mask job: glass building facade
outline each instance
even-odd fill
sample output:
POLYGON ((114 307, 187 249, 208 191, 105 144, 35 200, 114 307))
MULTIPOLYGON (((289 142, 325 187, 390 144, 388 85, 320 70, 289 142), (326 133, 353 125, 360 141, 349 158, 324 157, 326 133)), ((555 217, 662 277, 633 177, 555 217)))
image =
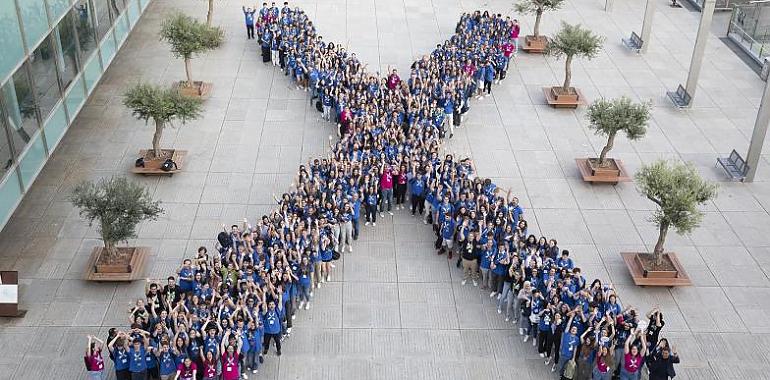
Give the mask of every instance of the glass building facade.
POLYGON ((82 107, 88 97, 145 9, 151 0, 0 0, 0 177, 0 229, 5 224, 82 107))

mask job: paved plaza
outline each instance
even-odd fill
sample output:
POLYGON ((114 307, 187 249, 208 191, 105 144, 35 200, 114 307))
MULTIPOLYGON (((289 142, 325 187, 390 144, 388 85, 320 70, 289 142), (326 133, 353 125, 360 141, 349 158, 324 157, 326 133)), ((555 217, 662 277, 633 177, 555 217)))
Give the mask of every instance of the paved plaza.
MULTIPOLYGON (((595 156, 606 141, 588 131, 583 107, 574 112, 547 107, 540 88, 561 83, 564 61, 520 53, 504 82, 494 87, 493 96, 474 103, 463 126, 445 148, 448 152, 473 158, 479 173, 519 196, 532 232, 558 239, 560 247, 569 249, 588 279, 601 278, 618 288, 623 302, 645 312, 657 303, 666 314, 664 333, 681 352, 677 379, 770 379, 770 155, 765 154, 754 184, 729 183, 714 162, 717 156, 746 151, 764 82, 713 34, 709 41, 693 109, 676 111, 663 94, 685 81, 700 13, 666 7, 667 0, 659 0, 648 54, 639 56, 622 47, 619 39, 641 29, 644 0, 616 0, 613 12, 607 13, 601 0, 568 0, 561 11, 544 15, 542 32, 552 34, 561 20, 584 25, 607 37, 603 52, 593 61, 575 60, 573 82, 588 98, 628 96, 636 100, 652 100, 655 105, 647 136, 632 144, 620 136, 611 155, 624 161, 630 171, 661 157, 694 162, 704 177, 722 182, 719 198, 707 205, 703 225, 689 236, 669 234, 668 249, 678 252, 695 286, 670 290, 634 287, 618 252, 651 250, 658 232, 648 220, 653 204, 640 196, 631 182, 612 187, 583 184, 573 158, 595 156)), ((512 324, 504 322, 485 293, 460 283, 461 272, 444 256, 435 255, 431 229, 401 210, 374 227, 365 227, 354 251, 337 264, 334 282, 316 291, 312 309, 300 312, 281 358, 268 355, 257 379, 553 379, 531 346, 522 343, 512 324)), ((168 83, 183 78, 183 63, 173 58, 158 37, 160 20, 175 8, 204 19, 205 1, 154 0, 0 237, 0 270, 20 271, 22 307, 28 311, 24 319, 0 319, 0 379, 85 379, 82 356, 86 334, 105 336, 109 327, 127 327, 129 302, 142 296, 144 281, 117 285, 81 281, 91 249, 101 243, 95 230, 84 223, 67 198, 75 183, 128 172, 140 148, 148 148, 153 128, 133 119, 121 103, 121 92, 137 81, 168 83)), ((272 207, 272 195, 288 189, 298 164, 325 154, 333 129, 279 70, 260 62, 256 43, 245 39, 240 0, 217 1, 215 19, 228 33, 224 47, 193 61, 193 76, 215 84, 201 120, 166 131, 162 145, 190 151, 183 172, 170 178, 130 177, 148 186, 167 212, 159 221, 143 224, 133 245, 153 247, 146 277, 165 278, 201 245, 211 247, 221 225, 259 217, 272 207)), ((292 0, 308 12, 325 40, 343 43, 373 70, 395 66, 407 74, 410 62, 450 36, 461 13, 481 8, 513 15, 513 1, 417 0, 292 0)), ((520 17, 523 35, 530 33, 533 19, 520 17)))

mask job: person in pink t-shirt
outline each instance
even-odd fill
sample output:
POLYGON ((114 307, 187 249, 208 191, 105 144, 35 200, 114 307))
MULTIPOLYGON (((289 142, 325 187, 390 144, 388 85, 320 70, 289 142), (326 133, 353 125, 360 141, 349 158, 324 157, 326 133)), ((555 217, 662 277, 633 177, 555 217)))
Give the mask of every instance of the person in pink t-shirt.
POLYGON ((177 365, 177 369, 176 380, 192 380, 196 379, 197 373, 197 367, 195 363, 191 359, 188 355, 181 364, 177 365))
POLYGON ((205 359, 202 361, 203 371, 203 380, 218 380, 217 371, 217 361, 214 351, 208 350, 205 355, 205 359))
POLYGON ((103 341, 96 337, 88 335, 88 343, 84 358, 87 367, 88 375, 90 380, 104 380, 104 361, 102 355, 102 347, 105 343, 103 341))
POLYGON ((637 380, 639 376, 639 372, 643 363, 643 359, 646 353, 646 336, 642 332, 640 328, 635 333, 629 335, 625 342, 623 363, 622 361, 621 365, 620 380, 637 380), (641 349, 632 343, 637 338, 641 338, 641 349))
POLYGON ((382 173, 380 177, 380 188, 382 196, 380 206, 380 216, 384 218, 385 204, 387 201, 387 212, 391 215, 393 215, 392 211, 391 211, 394 198, 393 189, 393 174, 390 165, 385 165, 382 170, 382 173))
POLYGON ((511 32, 510 36, 513 41, 514 47, 515 47, 514 52, 514 56, 518 50, 519 46, 519 40, 518 42, 520 32, 520 28, 519 23, 517 19, 514 19, 511 28, 511 32))
MULTIPOLYGON (((222 354, 221 358, 222 376, 222 380, 237 380, 241 377, 239 362, 240 354, 243 342, 243 341, 239 335, 235 335, 236 339, 236 345, 230 344, 230 339, 232 332, 229 328, 222 339, 221 350, 222 354)), ((243 374, 244 379, 248 378, 247 374, 243 374)))

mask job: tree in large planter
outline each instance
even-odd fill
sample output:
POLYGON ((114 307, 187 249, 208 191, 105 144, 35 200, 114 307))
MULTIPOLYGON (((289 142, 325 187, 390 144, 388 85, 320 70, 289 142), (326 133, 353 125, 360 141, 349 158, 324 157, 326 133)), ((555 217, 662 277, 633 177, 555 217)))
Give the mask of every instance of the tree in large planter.
MULTIPOLYGON (((156 220, 164 211, 160 206, 160 202, 152 199, 148 190, 140 184, 128 180, 124 177, 103 178, 97 182, 85 181, 75 187, 70 197, 70 201, 80 209, 80 215, 88 221, 90 226, 96 223, 104 244, 103 248, 96 247, 94 255, 98 255, 93 266, 89 271, 100 272, 107 274, 114 272, 124 273, 142 270, 135 265, 144 261, 140 256, 147 252, 134 247, 118 248, 117 243, 126 241, 137 236, 136 227, 143 220, 156 220), (123 267, 126 271, 114 270, 123 267)), ((111 278, 100 278, 100 280, 107 280, 111 278)))
POLYGON ((535 22, 532 35, 527 35, 525 38, 525 44, 523 49, 529 52, 536 53, 540 53, 544 52, 548 42, 546 37, 540 35, 540 26, 543 13, 546 11, 558 10, 561 6, 564 0, 522 0, 514 5, 516 12, 524 14, 535 14, 535 22))
POLYGON ((610 183, 614 177, 616 183, 621 173, 621 161, 606 157, 613 147, 617 134, 623 132, 629 140, 638 140, 646 134, 647 124, 650 117, 650 103, 635 103, 625 96, 611 100, 600 99, 592 103, 588 108, 586 116, 590 123, 589 128, 594 130, 595 134, 607 137, 607 143, 602 149, 598 158, 589 158, 584 161, 592 175, 604 178, 610 183))
POLYGON ((175 151, 161 149, 160 144, 163 131, 166 125, 178 120, 183 124, 190 120, 195 120, 200 116, 202 108, 202 99, 185 96, 171 88, 166 88, 155 85, 139 83, 125 92, 123 104, 130 109, 135 117, 146 122, 153 120, 155 127, 152 143, 152 150, 144 152, 141 158, 145 161, 145 168, 161 167, 159 161, 165 161, 168 157, 173 159, 175 151))
POLYGON ((572 71, 571 64, 575 57, 581 57, 589 59, 595 58, 601 49, 605 38, 597 35, 587 29, 583 28, 578 24, 574 25, 562 22, 562 29, 550 40, 546 50, 548 54, 556 58, 565 57, 565 78, 561 87, 551 87, 549 100, 554 99, 558 102, 573 102, 575 107, 579 101, 579 95, 577 90, 571 87, 572 71))
POLYGON ((192 77, 191 59, 195 56, 207 51, 212 50, 220 46, 224 37, 222 29, 206 25, 191 17, 177 12, 162 22, 161 39, 169 43, 173 55, 184 60, 186 76, 186 82, 180 83, 180 91, 189 96, 204 96, 210 89, 210 84, 194 81, 192 77))
POLYGON ((668 272, 678 272, 678 261, 672 253, 664 253, 664 246, 669 229, 673 228, 680 234, 689 233, 699 226, 703 216, 702 212, 698 207, 717 197, 718 185, 703 179, 692 164, 686 163, 669 162, 664 160, 659 160, 643 167, 636 173, 635 178, 639 192, 658 206, 653 214, 651 220, 658 228, 659 234, 652 254, 637 254, 637 259, 644 270, 645 276, 653 272, 663 273, 668 272))

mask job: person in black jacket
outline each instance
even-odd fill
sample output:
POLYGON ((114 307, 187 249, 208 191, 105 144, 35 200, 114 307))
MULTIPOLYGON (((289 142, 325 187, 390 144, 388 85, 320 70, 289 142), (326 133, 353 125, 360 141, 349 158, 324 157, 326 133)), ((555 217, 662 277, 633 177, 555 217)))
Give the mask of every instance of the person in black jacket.
POLYGON ((674 365, 680 362, 675 346, 670 347, 666 346, 654 351, 647 357, 647 364, 649 371, 649 380, 668 380, 676 376, 674 365))

